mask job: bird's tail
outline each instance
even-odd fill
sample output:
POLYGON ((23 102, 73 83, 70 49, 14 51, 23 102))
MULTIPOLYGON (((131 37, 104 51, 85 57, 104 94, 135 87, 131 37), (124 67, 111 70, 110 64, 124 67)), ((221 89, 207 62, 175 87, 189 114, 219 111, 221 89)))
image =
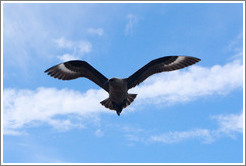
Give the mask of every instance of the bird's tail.
POLYGON ((120 114, 123 108, 125 108, 133 102, 137 95, 138 94, 128 94, 126 99, 121 103, 116 103, 110 100, 110 98, 108 98, 100 102, 103 105, 107 108, 111 110, 115 110, 120 117, 120 114))
POLYGON ((122 104, 123 104, 123 108, 125 108, 133 102, 137 95, 138 94, 128 94, 127 97, 122 104))

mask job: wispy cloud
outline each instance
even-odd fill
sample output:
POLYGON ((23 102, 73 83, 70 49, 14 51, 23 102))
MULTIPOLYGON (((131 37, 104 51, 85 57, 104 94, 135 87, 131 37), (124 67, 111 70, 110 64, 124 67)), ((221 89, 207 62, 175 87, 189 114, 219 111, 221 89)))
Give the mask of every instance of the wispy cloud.
POLYGON ((133 143, 135 142, 148 143, 146 144, 158 142, 166 144, 170 144, 179 143, 190 140, 195 140, 208 144, 212 143, 221 138, 224 137, 236 138, 237 135, 243 133, 243 112, 241 112, 237 114, 230 114, 218 115, 211 117, 211 120, 216 120, 217 122, 217 126, 219 126, 215 129, 198 128, 194 128, 189 130, 181 131, 171 131, 159 134, 153 133, 157 131, 148 130, 142 129, 144 128, 125 127, 122 129, 125 137, 128 141, 133 143))
POLYGON ((81 54, 88 53, 92 51, 92 44, 88 41, 79 41, 78 44, 79 51, 81 54))
POLYGON ((169 143, 167 144, 174 143, 175 143, 183 141, 189 139, 198 139, 196 138, 202 139, 203 142, 212 142, 213 140, 212 136, 210 131, 206 129, 193 129, 195 130, 186 131, 182 131, 180 132, 176 131, 162 134, 158 135, 151 136, 149 140, 149 141, 156 142, 169 143))
POLYGON ((242 114, 233 114, 223 115, 213 116, 212 119, 216 119, 220 128, 219 131, 224 133, 241 132, 243 131, 243 112, 240 113, 242 114))
POLYGON ((216 119, 219 127, 215 130, 211 129, 197 129, 186 131, 177 131, 151 136, 148 140, 148 141, 155 142, 159 142, 171 144, 169 143, 175 143, 190 139, 199 139, 204 143, 211 143, 223 136, 234 137, 235 135, 236 134, 241 133, 239 134, 243 133, 243 112, 239 113, 241 114, 236 114, 222 115, 214 116, 213 119, 216 119))
POLYGON ((243 32, 242 32, 239 34, 229 43, 227 48, 229 48, 227 49, 233 51, 237 52, 241 52, 243 47, 243 32))
POLYGON ((101 28, 88 28, 88 30, 87 30, 89 34, 101 36, 104 34, 104 30, 101 28))
POLYGON ((133 33, 134 26, 135 26, 138 21, 138 17, 137 16, 132 14, 128 14, 127 17, 127 23, 125 29, 125 35, 129 35, 133 33))
POLYGON ((4 63, 21 72, 21 74, 26 74, 31 64, 35 64, 37 60, 41 60, 41 56, 43 58, 44 54, 45 56, 49 50, 49 46, 50 42, 49 38, 51 35, 52 28, 46 28, 45 23, 39 22, 43 19, 36 10, 33 12, 27 8, 25 9, 22 4, 4 4, 3 25, 3 31, 4 51, 4 63))
POLYGON ((50 120, 49 118, 46 122, 50 125, 55 129, 60 132, 65 132, 71 129, 76 128, 84 128, 84 125, 80 123, 74 123, 70 121, 72 120, 68 119, 62 119, 51 117, 50 116, 50 120))
POLYGON ((85 40, 74 41, 65 39, 64 37, 60 37, 62 38, 54 39, 54 41, 58 49, 62 49, 65 53, 62 55, 57 56, 57 58, 63 61, 74 60, 74 59, 78 59, 82 58, 85 54, 90 53, 92 50, 92 45, 89 41, 85 40))
POLYGON ((68 49, 72 48, 73 44, 73 42, 69 40, 67 40, 63 37, 56 39, 54 39, 54 41, 57 45, 59 48, 70 48, 68 49))
POLYGON ((65 53, 67 54, 64 54, 60 56, 58 56, 59 59, 64 62, 67 61, 72 60, 76 60, 80 58, 70 54, 65 53))
POLYGON ((104 133, 101 129, 97 129, 95 132, 95 136, 100 137, 101 137, 105 134, 104 133))

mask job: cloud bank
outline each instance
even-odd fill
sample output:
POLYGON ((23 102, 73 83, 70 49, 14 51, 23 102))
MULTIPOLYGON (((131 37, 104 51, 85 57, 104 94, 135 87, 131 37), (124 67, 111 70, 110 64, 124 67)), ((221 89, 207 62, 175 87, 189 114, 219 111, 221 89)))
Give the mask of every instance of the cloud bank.
POLYGON ((108 112, 100 104, 99 102, 107 97, 107 93, 102 90, 95 90, 91 89, 84 93, 81 93, 77 91, 67 89, 63 89, 59 90, 55 88, 39 88, 36 90, 27 90, 5 89, 3 93, 4 98, 3 99, 3 122, 4 134, 18 134, 17 130, 27 126, 33 123, 44 123, 48 124, 61 131, 67 130, 74 127, 82 127, 81 121, 77 120, 77 124, 73 124, 71 120, 74 114, 77 119, 77 117, 87 119, 88 117, 92 117, 101 113, 102 112, 108 112), (63 120, 58 116, 63 116, 64 115, 69 116, 63 120))

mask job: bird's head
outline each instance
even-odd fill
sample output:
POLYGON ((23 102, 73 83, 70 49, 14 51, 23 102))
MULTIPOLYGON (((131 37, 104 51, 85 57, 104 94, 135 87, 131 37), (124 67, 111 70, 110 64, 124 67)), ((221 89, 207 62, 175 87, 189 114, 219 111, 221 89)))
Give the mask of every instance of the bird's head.
POLYGON ((110 79, 104 83, 104 87, 108 87, 114 85, 116 81, 115 82, 115 78, 112 78, 110 79))
POLYGON ((109 86, 111 86, 115 87, 119 86, 123 84, 123 80, 118 78, 112 78, 108 80, 109 86))
POLYGON ((112 78, 110 79, 109 80, 110 85, 111 84, 115 82, 116 82, 117 78, 112 78))

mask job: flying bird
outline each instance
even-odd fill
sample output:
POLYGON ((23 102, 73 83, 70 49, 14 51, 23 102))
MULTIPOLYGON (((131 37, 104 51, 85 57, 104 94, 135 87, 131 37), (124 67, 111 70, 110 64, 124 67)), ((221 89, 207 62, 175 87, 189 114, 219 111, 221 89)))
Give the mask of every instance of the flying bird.
POLYGON ((78 78, 83 77, 87 78, 95 83, 109 93, 109 97, 106 99, 100 102, 102 105, 111 110, 115 110, 119 116, 123 109, 130 105, 134 100, 138 94, 129 94, 128 90, 138 85, 150 76, 157 73, 166 72, 181 69, 194 64, 200 61, 200 59, 194 57, 186 56, 165 56, 167 57, 162 57, 151 61, 127 78, 113 78, 109 79, 102 74, 88 63, 85 61, 77 60, 73 60, 58 64, 46 70, 45 73, 55 78, 63 80, 70 80, 78 78))

